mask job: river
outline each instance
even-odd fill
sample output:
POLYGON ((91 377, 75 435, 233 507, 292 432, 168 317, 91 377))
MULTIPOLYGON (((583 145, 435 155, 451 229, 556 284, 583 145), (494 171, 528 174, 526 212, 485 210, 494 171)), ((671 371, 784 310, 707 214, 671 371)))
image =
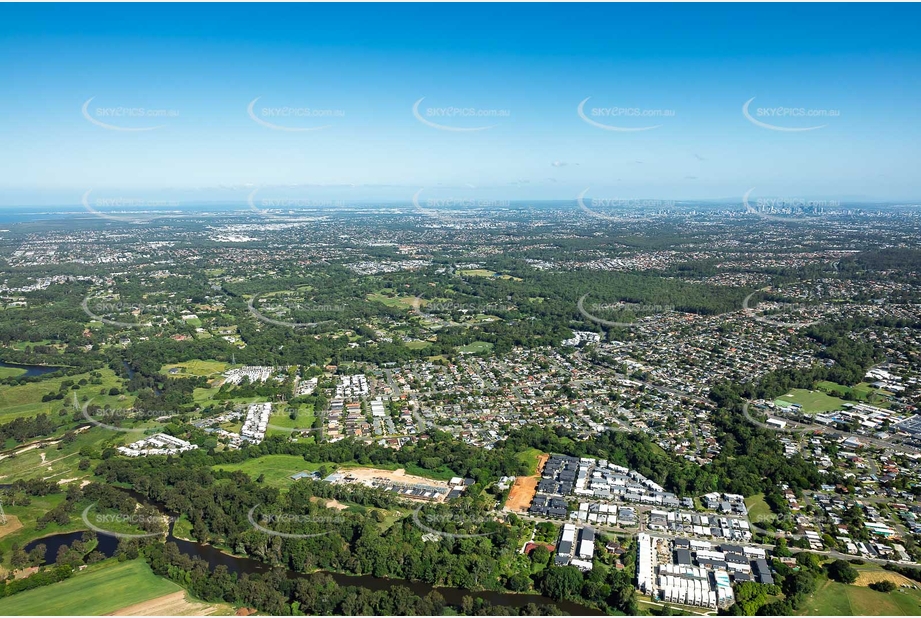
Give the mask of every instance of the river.
MULTIPOLYGON (((450 605, 460 605, 464 596, 483 599, 492 604, 513 607, 521 607, 531 603, 542 605, 554 605, 562 611, 572 615, 603 615, 601 611, 566 601, 557 602, 540 594, 517 594, 489 591, 473 591, 456 588, 435 587, 425 583, 401 579, 380 578, 368 575, 350 575, 332 572, 325 572, 341 586, 356 586, 374 590, 385 590, 398 586, 408 587, 416 595, 423 596, 434 590, 438 591, 450 605)), ((222 564, 231 572, 240 575, 244 573, 264 573, 271 570, 271 566, 258 560, 230 555, 210 545, 181 539, 173 536, 173 525, 171 522, 166 541, 176 543, 182 553, 191 556, 196 556, 206 561, 211 570, 222 564)), ((29 543, 24 549, 28 552, 40 543, 46 544, 46 562, 53 562, 60 546, 71 544, 82 537, 81 531, 52 535, 29 543)), ((119 540, 113 536, 98 534, 99 545, 96 549, 108 557, 113 556, 119 540)), ((160 507, 135 492, 126 490, 136 499, 151 506, 160 507)), ((289 578, 309 577, 304 574, 286 570, 289 578)))

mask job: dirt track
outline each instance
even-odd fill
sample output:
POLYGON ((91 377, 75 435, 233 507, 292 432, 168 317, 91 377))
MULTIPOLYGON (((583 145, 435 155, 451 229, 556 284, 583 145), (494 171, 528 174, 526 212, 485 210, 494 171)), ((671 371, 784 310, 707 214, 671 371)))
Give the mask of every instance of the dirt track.
POLYGON ((187 600, 185 591, 176 592, 123 608, 107 615, 114 616, 195 616, 210 615, 216 612, 221 606, 187 600))

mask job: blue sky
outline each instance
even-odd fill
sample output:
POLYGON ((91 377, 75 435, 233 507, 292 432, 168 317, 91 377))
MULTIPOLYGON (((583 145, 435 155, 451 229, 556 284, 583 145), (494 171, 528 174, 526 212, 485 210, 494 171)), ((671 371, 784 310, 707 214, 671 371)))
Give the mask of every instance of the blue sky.
POLYGON ((0 5, 0 141, 0 205, 79 204, 82 194, 154 199, 173 195, 185 201, 243 200, 257 186, 261 198, 368 200, 409 200, 419 188, 431 199, 573 199, 584 189, 597 198, 698 199, 762 195, 836 199, 918 200, 921 139, 916 101, 921 100, 921 42, 916 31, 921 15, 918 5, 595 5, 239 5, 6 5, 0 5), (106 107, 157 110, 165 117, 106 116, 106 107), (488 117, 435 116, 431 109, 464 108, 488 117), (476 131, 445 130, 426 124, 413 115, 413 104, 424 96, 418 112, 424 120, 454 129, 489 128, 476 131), (637 131, 611 131, 588 123, 576 109, 589 96, 583 111, 588 120, 637 131), (811 116, 769 116, 768 108, 790 108, 811 116), (610 108, 638 110, 645 116, 610 115, 610 108), (279 108, 296 109, 301 116, 271 116, 279 108), (276 130, 257 120, 292 129, 326 127, 309 131, 276 130), (748 112, 762 127, 743 116, 742 105, 754 96, 748 112), (326 117, 304 117, 308 110, 324 110, 326 117))

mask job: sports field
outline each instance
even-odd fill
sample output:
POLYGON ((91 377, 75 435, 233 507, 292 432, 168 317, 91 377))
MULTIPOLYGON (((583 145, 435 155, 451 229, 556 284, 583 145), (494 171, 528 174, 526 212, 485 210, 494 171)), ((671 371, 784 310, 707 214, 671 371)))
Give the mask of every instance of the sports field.
POLYGON ((487 352, 492 349, 493 345, 492 343, 480 341, 475 341, 471 343, 457 348, 457 351, 463 354, 475 354, 487 352))
POLYGON ((104 615, 126 607, 182 590, 178 585, 154 574, 143 560, 137 559, 121 563, 111 560, 90 567, 67 580, 0 599, 0 615, 104 615))
POLYGON ((836 397, 832 397, 818 390, 798 389, 792 389, 790 392, 778 398, 775 403, 788 404, 792 403, 801 405, 804 413, 819 413, 843 409, 844 400, 836 397))

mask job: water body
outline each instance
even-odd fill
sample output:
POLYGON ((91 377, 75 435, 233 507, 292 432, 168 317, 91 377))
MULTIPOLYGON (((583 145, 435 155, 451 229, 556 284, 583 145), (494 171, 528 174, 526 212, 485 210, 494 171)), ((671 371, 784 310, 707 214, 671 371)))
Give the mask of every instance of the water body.
POLYGON ((63 367, 55 367, 36 365, 24 365, 7 363, 0 361, 0 367, 23 369, 26 373, 22 377, 36 377, 63 369, 63 367))
MULTIPOLYGON (((390 589, 397 586, 409 588, 415 595, 424 596, 434 590, 440 593, 450 605, 460 605, 464 596, 483 599, 492 604, 513 607, 522 607, 530 603, 541 605, 554 605, 561 610, 572 615, 586 615, 599 616, 604 614, 595 609, 564 601, 558 602, 538 594, 516 594, 488 591, 473 591, 456 588, 435 587, 425 583, 401 579, 380 578, 368 575, 353 575, 325 572, 341 586, 355 586, 377 591, 390 589)), ((267 573, 273 568, 269 565, 254 559, 230 555, 212 546, 175 537, 171 522, 166 541, 175 543, 182 553, 205 560, 212 571, 219 565, 223 565, 231 572, 240 575, 247 573, 267 573)), ((59 547, 69 545, 81 538, 82 532, 55 534, 32 542, 25 547, 26 552, 43 542, 46 546, 46 562, 54 561, 59 547)), ((96 549, 108 557, 113 556, 118 544, 117 537, 97 533, 99 545, 96 549)), ((136 492, 122 489, 141 502, 162 509, 162 505, 155 504, 136 492)), ((309 575, 286 570, 289 578, 305 578, 309 575)))
MULTIPOLYGON (((46 545, 45 562, 49 564, 55 561, 59 548, 65 545, 69 547, 76 541, 82 540, 83 531, 57 534, 32 541, 23 548, 27 553, 40 544, 46 545)), ((117 549, 118 541, 117 537, 101 534, 97 534, 98 543, 96 550, 108 557, 112 557, 117 549)))

